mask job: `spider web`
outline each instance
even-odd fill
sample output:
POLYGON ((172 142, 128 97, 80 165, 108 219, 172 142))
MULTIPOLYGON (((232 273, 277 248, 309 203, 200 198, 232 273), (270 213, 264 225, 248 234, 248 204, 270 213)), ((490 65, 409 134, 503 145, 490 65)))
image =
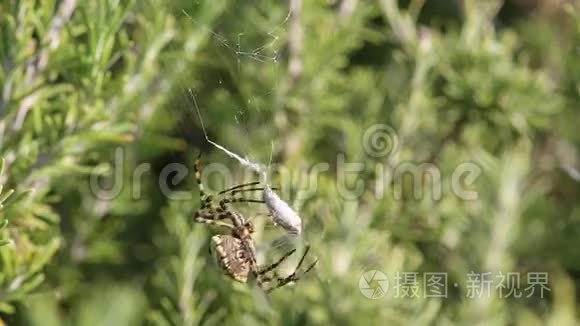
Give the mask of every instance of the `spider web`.
MULTIPOLYGON (((219 31, 201 23, 185 11, 183 13, 194 24, 210 35, 209 44, 210 48, 217 53, 226 65, 233 63, 235 68, 232 74, 235 82, 240 89, 244 89, 244 82, 255 82, 255 70, 269 71, 274 76, 270 86, 265 85, 263 89, 255 90, 246 95, 243 105, 231 108, 230 117, 220 122, 220 130, 229 129, 229 136, 215 135, 216 128, 215 121, 211 116, 211 103, 205 103, 202 99, 203 84, 208 82, 202 79, 200 87, 186 87, 189 97, 190 117, 197 117, 194 111, 197 105, 201 113, 201 121, 187 121, 186 125, 197 125, 204 128, 204 137, 208 137, 207 133, 211 134, 211 140, 216 140, 218 144, 237 153, 254 162, 259 162, 262 167, 249 169, 234 161, 232 165, 225 154, 212 147, 212 157, 218 157, 235 170, 244 170, 242 179, 236 179, 236 184, 257 180, 251 173, 264 168, 271 159, 272 151, 279 140, 271 141, 271 135, 262 134, 251 126, 256 124, 255 119, 260 120, 261 110, 260 104, 267 103, 274 105, 275 95, 279 90, 278 80, 281 75, 281 70, 286 68, 286 63, 279 59, 284 45, 281 39, 285 35, 292 12, 289 10, 264 30, 219 31), (236 133, 242 136, 237 138, 236 133)), ((298 246, 298 252, 288 260, 290 267, 284 269, 290 272, 300 254, 303 244, 272 223, 265 205, 261 204, 235 205, 235 208, 247 217, 251 217, 256 227, 256 247, 260 260, 264 261, 265 257, 274 258, 298 246)), ((218 90, 222 89, 226 92, 231 92, 230 86, 223 77, 218 77, 217 82, 213 87, 218 90)), ((281 197, 300 214, 296 198, 281 197)), ((218 190, 210 187, 210 191, 215 192, 234 184, 222 184, 218 190)), ((243 26, 247 20, 239 14, 239 20, 243 26)), ((305 223, 305 233, 309 224, 305 223)))
MULTIPOLYGON (((211 103, 201 100, 199 94, 212 83, 211 87, 215 90, 221 89, 231 94, 237 91, 237 104, 227 109, 232 111, 230 117, 224 124, 236 126, 235 130, 241 130, 243 139, 253 140, 252 144, 245 144, 241 150, 250 157, 254 154, 252 149, 270 147, 269 143, 257 144, 256 130, 250 130, 253 124, 251 119, 257 120, 265 108, 269 109, 275 105, 275 96, 279 88, 279 81, 284 75, 280 73, 285 67, 285 63, 279 61, 284 44, 281 40, 286 33, 289 20, 292 14, 291 10, 276 14, 262 13, 258 10, 249 14, 238 12, 236 7, 226 10, 223 16, 236 19, 224 19, 229 26, 230 22, 234 27, 221 26, 219 22, 220 30, 213 29, 190 15, 187 11, 182 10, 183 15, 202 32, 209 35, 208 53, 215 53, 216 57, 207 59, 216 61, 215 65, 228 67, 227 71, 218 71, 217 86, 214 81, 206 79, 198 80, 198 85, 189 85, 183 88, 193 92, 192 96, 196 96, 201 108, 208 120, 207 113, 212 110, 211 103), (261 20, 268 20, 262 24, 252 22, 255 15, 260 15, 261 20), (249 89, 248 85, 260 85, 260 89, 249 89), (270 80, 266 77, 260 76, 265 73, 270 73, 270 80)), ((188 109, 193 110, 193 101, 190 96, 188 109)), ((199 126, 199 121, 193 122, 199 126)), ((210 125, 209 131, 213 130, 210 125)))

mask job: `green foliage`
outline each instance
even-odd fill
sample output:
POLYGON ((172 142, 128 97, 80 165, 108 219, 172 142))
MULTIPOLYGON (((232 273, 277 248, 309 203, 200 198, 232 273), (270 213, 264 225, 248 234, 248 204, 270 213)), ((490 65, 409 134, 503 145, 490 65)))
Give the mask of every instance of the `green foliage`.
MULTIPOLYGON (((140 1, 8 0, 0 6, 0 174, 0 323, 31 325, 153 324, 157 325, 232 324, 482 324, 577 324, 580 262, 580 172, 578 124, 580 101, 580 8, 571 2, 554 8, 550 1, 538 1, 537 8, 518 7, 519 1, 449 1, 290 1, 290 5, 277 1, 140 1), (248 177, 243 168, 207 143, 187 90, 192 88, 210 138, 229 148, 267 163, 274 142, 274 181, 303 218, 305 238, 320 261, 315 270, 295 285, 266 295, 251 285, 238 284, 223 277, 206 250, 212 229, 191 220, 200 203, 191 172, 183 178, 166 174, 168 164, 179 163, 189 167, 200 150, 205 164, 220 163, 228 167, 235 183, 248 177), (518 272, 524 275, 530 271, 549 272, 548 296, 468 298, 467 275, 472 272, 518 272), (423 293, 424 272, 442 272, 448 274, 448 298, 396 298, 393 281, 398 272, 418 272, 419 293, 423 293), (398 167, 428 163, 440 170, 441 197, 433 199, 436 180, 427 180, 419 198, 411 182, 393 173, 398 167), (359 278, 367 270, 379 270, 388 275, 392 287, 382 299, 369 300, 359 292, 359 278), (455 170, 466 161, 481 168, 481 175, 468 187, 478 198, 467 201, 453 192, 455 170), (378 124, 390 125, 392 152, 373 156, 365 140, 371 127, 378 124), (345 177, 344 162, 363 163, 360 172, 345 177), (329 168, 317 174, 315 167, 321 163, 329 168)), ((262 217, 254 217, 259 248, 278 234, 262 217)), ((208 178, 209 188, 223 188, 222 180, 208 178)), ((273 249, 262 257, 267 261, 279 254, 273 249)), ((241 207, 245 213, 256 213, 255 207, 241 207)))
MULTIPOLYGON (((0 185, 0 231, 2 238, 0 242, 0 261, 2 268, 0 275, 0 282, 2 290, 2 297, 0 301, 0 308, 2 312, 11 313, 15 311, 12 302, 25 299, 32 292, 45 280, 45 275, 42 270, 55 253, 59 246, 59 239, 53 239, 49 242, 38 244, 31 240, 29 234, 18 232, 21 228, 9 226, 9 221, 16 225, 26 221, 18 218, 10 208, 26 204, 22 201, 29 192, 25 191, 15 196, 13 188, 4 192, 4 187, 0 185)), ((4 171, 5 161, 3 158, 0 162, 0 176, 4 171)))

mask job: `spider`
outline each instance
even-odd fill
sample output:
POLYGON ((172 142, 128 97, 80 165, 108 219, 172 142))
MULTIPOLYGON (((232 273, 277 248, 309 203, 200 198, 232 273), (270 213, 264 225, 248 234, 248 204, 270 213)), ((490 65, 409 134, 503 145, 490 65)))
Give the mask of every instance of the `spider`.
MULTIPOLYGON (((230 196, 221 199, 216 207, 213 194, 206 194, 201 179, 201 173, 200 154, 194 164, 195 176, 200 192, 200 207, 195 214, 195 221, 224 227, 230 230, 230 234, 223 234, 215 235, 211 238, 210 251, 214 256, 225 274, 238 282, 247 283, 250 272, 255 278, 259 287, 268 292, 299 279, 298 272, 310 248, 306 247, 305 251, 293 273, 286 277, 280 277, 276 272, 276 268, 286 259, 296 251, 296 248, 288 252, 275 262, 267 266, 259 266, 257 263, 253 238, 254 227, 251 221, 245 219, 243 215, 231 209, 227 204, 239 202, 261 203, 265 201, 240 197, 236 198, 235 193, 254 191, 263 191, 265 188, 246 188, 252 186, 256 186, 260 182, 252 182, 235 186, 219 192, 217 196, 224 195, 230 196), (230 223, 222 221, 228 219, 230 223), (268 273, 273 271, 273 275, 268 273)), ((317 263, 316 259, 302 274, 308 273, 317 263)))

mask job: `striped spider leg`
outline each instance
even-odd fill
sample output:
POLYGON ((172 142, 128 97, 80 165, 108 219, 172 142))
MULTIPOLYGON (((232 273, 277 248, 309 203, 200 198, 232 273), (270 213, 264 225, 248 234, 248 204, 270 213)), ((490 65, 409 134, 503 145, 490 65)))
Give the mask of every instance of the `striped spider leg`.
POLYGON ((314 268, 318 261, 317 259, 304 270, 299 273, 299 271, 310 249, 310 246, 307 246, 299 262, 292 273, 285 277, 280 277, 277 272, 276 269, 283 261, 296 251, 296 249, 291 250, 276 262, 268 266, 261 270, 263 276, 260 280, 261 282, 260 287, 267 292, 270 292, 276 289, 284 286, 290 283, 296 282, 304 275, 314 268), (264 274, 270 271, 274 271, 274 275, 266 275, 264 274))
MULTIPOLYGON (((200 193, 200 207, 195 215, 195 220, 198 222, 226 226, 221 220, 234 217, 240 214, 232 214, 228 204, 233 203, 264 203, 264 201, 262 200, 240 197, 235 196, 244 192, 265 191, 262 187, 253 187, 257 185, 261 182, 251 182, 237 185, 221 191, 216 196, 206 193, 201 178, 201 171, 200 154, 194 164, 195 177, 197 182, 200 193), (216 200, 214 197, 222 197, 216 206, 215 204, 216 200)), ((236 225, 236 221, 230 221, 235 225, 236 225)), ((245 224, 251 224, 248 220, 245 224)))

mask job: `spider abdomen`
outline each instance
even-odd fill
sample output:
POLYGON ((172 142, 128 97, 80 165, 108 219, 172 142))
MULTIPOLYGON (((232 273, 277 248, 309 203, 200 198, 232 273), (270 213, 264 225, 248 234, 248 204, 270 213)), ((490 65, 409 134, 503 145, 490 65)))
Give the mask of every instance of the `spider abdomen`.
POLYGON ((211 239, 210 249, 217 263, 226 275, 239 282, 246 283, 250 269, 250 263, 246 256, 242 241, 241 240, 230 235, 214 235, 211 239))

